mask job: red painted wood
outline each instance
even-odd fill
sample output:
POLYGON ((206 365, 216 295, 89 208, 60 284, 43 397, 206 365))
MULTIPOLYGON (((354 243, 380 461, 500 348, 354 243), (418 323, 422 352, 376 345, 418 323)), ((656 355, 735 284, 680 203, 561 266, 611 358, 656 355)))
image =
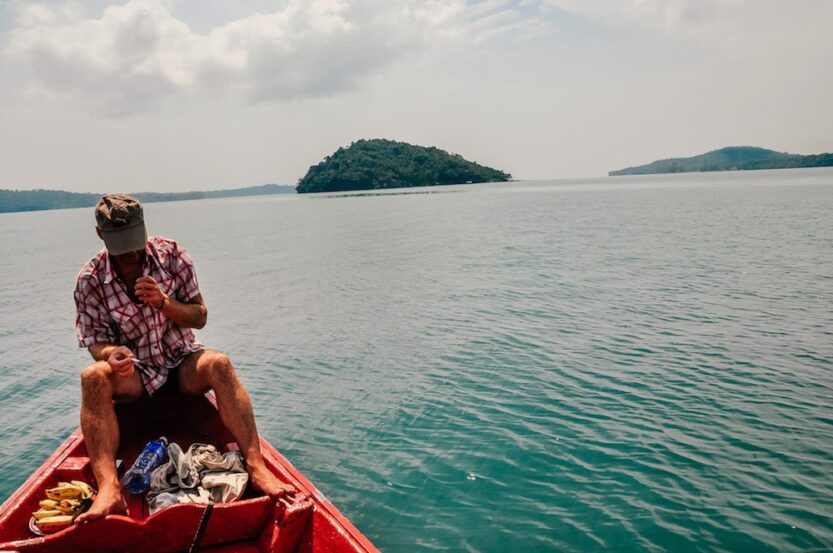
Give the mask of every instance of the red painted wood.
POLYGON ((260 553, 261 551, 255 542, 239 542, 237 543, 220 545, 207 548, 201 548, 199 552, 206 553, 260 553))
MULTIPOLYGON (((101 552, 171 553, 187 551, 204 510, 202 505, 176 505, 149 516, 144 496, 128 496, 128 516, 114 515, 44 537, 34 537, 28 529, 31 512, 38 509, 38 500, 45 498, 45 490, 64 480, 79 479, 95 485, 82 435, 77 429, 0 508, 0 552, 40 553, 101 552)), ((267 442, 261 439, 261 447, 268 466, 280 480, 293 484, 301 493, 292 499, 276 502, 249 488, 238 502, 216 505, 204 533, 202 545, 207 551, 250 553, 257 550, 263 553, 372 552, 378 551, 310 482, 267 442)), ((213 444, 222 450, 236 447, 230 433, 220 421, 213 395, 205 396, 167 396, 117 407, 122 441, 117 455, 123 460, 123 466, 130 466, 145 443, 162 435, 186 448, 196 442, 213 444)))
POLYGON ((309 553, 313 551, 348 551, 375 552, 379 550, 345 517, 339 511, 314 485, 269 443, 261 438, 261 449, 267 463, 274 472, 280 467, 286 470, 294 480, 293 485, 307 494, 315 504, 313 523, 309 528, 317 527, 319 535, 331 534, 338 536, 335 541, 322 539, 321 544, 330 544, 322 549, 316 545, 316 538, 305 544, 299 544, 298 553, 309 553), (336 547, 335 542, 341 544, 336 547))
POLYGON ((291 499, 282 498, 275 502, 269 523, 265 525, 259 539, 260 550, 272 553, 291 553, 296 550, 299 541, 309 524, 314 508, 314 502, 308 497, 300 497, 291 499))

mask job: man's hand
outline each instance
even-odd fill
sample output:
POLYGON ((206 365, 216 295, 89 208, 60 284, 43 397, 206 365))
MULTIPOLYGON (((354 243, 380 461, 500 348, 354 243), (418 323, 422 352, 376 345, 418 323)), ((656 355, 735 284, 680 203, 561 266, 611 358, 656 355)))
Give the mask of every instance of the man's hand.
POLYGON ((142 276, 136 280, 135 287, 135 294, 140 301, 157 309, 162 309, 167 296, 161 291, 157 282, 150 276, 142 276))
POLYGON ((207 318, 207 309, 201 295, 197 295, 186 304, 162 293, 156 280, 149 276, 142 276, 136 280, 135 291, 137 298, 143 303, 151 306, 163 312, 166 317, 181 327, 186 328, 204 328, 207 318))
POLYGON ((134 356, 132 351, 125 346, 118 346, 112 351, 107 359, 107 361, 115 374, 122 377, 131 376, 134 370, 134 356))

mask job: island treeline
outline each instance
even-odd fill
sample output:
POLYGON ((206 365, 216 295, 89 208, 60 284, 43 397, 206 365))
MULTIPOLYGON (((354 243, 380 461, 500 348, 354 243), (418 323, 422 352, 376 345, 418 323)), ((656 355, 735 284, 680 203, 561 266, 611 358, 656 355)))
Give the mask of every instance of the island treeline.
MULTIPOLYGON (((0 189, 0 212, 14 212, 72 208, 94 206, 103 194, 93 193, 76 193, 58 190, 14 190, 0 189)), ((290 193, 294 193, 294 187, 286 185, 267 184, 256 186, 233 189, 210 191, 196 191, 177 193, 141 192, 132 194, 141 201, 146 203, 245 196, 290 193)))
POLYGON ((675 158, 656 161, 648 164, 608 172, 609 176, 668 173, 725 171, 734 170, 753 170, 818 167, 833 166, 833 153, 827 153, 816 155, 804 155, 784 153, 757 147, 738 146, 728 147, 687 158, 675 158))
POLYGON ((346 148, 341 148, 318 164, 310 167, 306 175, 300 179, 296 190, 301 193, 344 191, 490 182, 509 181, 511 174, 481 165, 435 147, 423 147, 385 139, 358 140, 346 148))

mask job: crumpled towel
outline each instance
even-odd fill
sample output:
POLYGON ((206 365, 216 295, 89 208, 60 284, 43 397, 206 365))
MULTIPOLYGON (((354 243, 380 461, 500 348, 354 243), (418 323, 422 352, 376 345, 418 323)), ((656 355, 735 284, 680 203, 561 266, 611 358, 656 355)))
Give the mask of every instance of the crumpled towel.
POLYGON ((168 461, 156 469, 151 475, 150 487, 147 498, 151 515, 167 506, 179 503, 214 503, 235 501, 242 496, 249 478, 242 455, 237 451, 220 454, 216 447, 210 445, 194 443, 185 454, 177 443, 171 443, 168 447, 168 461))

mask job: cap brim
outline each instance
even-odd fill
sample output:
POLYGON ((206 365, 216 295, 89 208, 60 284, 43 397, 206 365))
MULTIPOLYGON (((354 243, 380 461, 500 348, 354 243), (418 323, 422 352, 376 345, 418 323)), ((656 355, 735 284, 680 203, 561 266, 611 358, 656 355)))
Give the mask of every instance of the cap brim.
POLYGON ((119 255, 135 251, 144 250, 147 243, 147 235, 144 222, 131 228, 105 231, 101 229, 101 235, 109 254, 115 255, 119 255))

